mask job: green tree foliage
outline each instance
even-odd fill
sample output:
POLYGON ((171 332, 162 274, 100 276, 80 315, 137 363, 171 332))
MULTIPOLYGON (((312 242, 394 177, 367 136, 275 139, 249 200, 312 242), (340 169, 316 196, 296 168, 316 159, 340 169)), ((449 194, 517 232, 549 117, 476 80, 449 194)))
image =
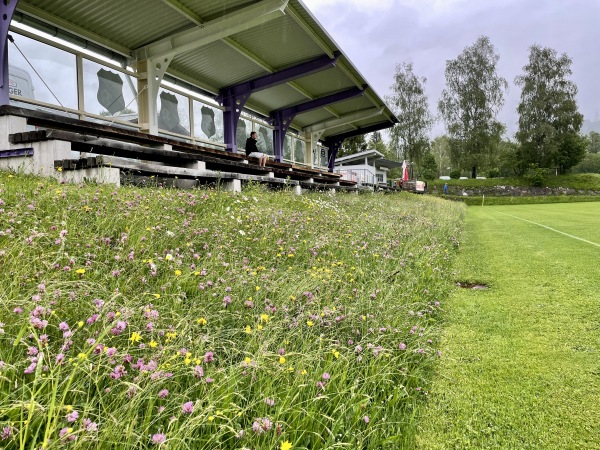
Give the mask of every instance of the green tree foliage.
POLYGON ((436 161, 434 156, 431 151, 427 151, 423 156, 420 166, 420 177, 426 180, 433 180, 437 178, 438 169, 436 161))
POLYGON ((437 166, 437 172, 441 175, 448 175, 451 169, 450 152, 450 146, 448 137, 444 135, 436 137, 431 144, 432 153, 435 159, 437 166))
POLYGON ((496 120, 497 114, 504 104, 504 94, 508 86, 506 80, 497 74, 497 65, 499 57, 488 37, 480 36, 473 45, 464 49, 457 59, 447 61, 445 70, 446 86, 438 103, 438 108, 445 122, 450 140, 450 151, 452 164, 465 170, 472 171, 472 168, 489 166, 504 130, 504 126, 496 120))
POLYGON ((498 156, 498 165, 502 176, 509 176, 514 175, 519 176, 523 176, 528 168, 527 162, 524 162, 521 151, 521 147, 518 143, 506 140, 502 140, 499 145, 498 156))
POLYGON ((368 146, 367 142, 364 135, 361 135, 345 139, 342 145, 338 151, 337 157, 347 156, 367 150, 368 146))
POLYGON ((534 45, 530 47, 529 62, 524 68, 524 74, 516 77, 515 83, 522 88, 521 101, 517 109, 519 116, 519 129, 516 136, 521 145, 523 162, 527 164, 536 164, 540 167, 558 167, 560 172, 564 173, 581 161, 585 153, 586 141, 579 134, 584 117, 579 113, 575 98, 577 91, 576 84, 566 78, 571 75, 571 60, 566 53, 559 56, 554 49, 534 45))
POLYGON ((572 168, 572 172, 577 173, 600 173, 600 153, 587 153, 581 162, 572 168))
POLYGON ((429 110, 428 99, 423 88, 427 78, 415 76, 412 64, 402 63, 396 66, 396 72, 394 78, 394 84, 390 87, 393 95, 385 97, 391 108, 399 119, 399 123, 392 128, 390 133, 391 137, 390 146, 397 156, 398 160, 407 160, 419 164, 428 146, 428 139, 427 135, 434 122, 433 118, 429 110))
POLYGON ((587 152, 590 153, 596 154, 600 153, 600 133, 593 131, 591 131, 587 137, 587 152))
POLYGON ((381 132, 378 131, 373 133, 369 136, 368 144, 368 148, 376 150, 383 154, 386 158, 395 160, 396 158, 392 151, 390 153, 389 149, 384 140, 381 132))

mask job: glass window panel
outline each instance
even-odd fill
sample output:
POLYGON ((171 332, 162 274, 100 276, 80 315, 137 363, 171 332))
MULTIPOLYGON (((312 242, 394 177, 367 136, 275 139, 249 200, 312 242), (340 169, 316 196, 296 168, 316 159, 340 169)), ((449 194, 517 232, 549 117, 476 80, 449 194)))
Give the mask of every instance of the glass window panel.
POLYGON ((256 123, 255 125, 258 139, 257 146, 260 151, 269 155, 274 155, 273 144, 273 129, 264 125, 256 123))
POLYGON ((295 162, 300 163, 304 163, 305 161, 305 156, 306 144, 303 140, 299 139, 295 139, 294 147, 295 149, 294 154, 294 158, 295 162))
POLYGON ((119 120, 137 123, 138 119, 138 112, 136 86, 137 82, 135 78, 88 60, 83 59, 84 85, 84 97, 85 111, 94 114, 110 117, 117 117, 119 120))
POLYGON ((245 144, 247 139, 252 131, 252 123, 249 119, 240 118, 237 125, 236 136, 237 143, 237 147, 245 150, 245 144))
POLYGON ((76 63, 76 59, 74 55, 18 34, 13 33, 16 44, 40 75, 39 77, 14 45, 8 43, 10 67, 9 72, 16 74, 9 85, 18 91, 37 100, 59 106, 59 102, 54 97, 52 92, 65 107, 78 110, 76 63), (29 89, 25 78, 29 78, 33 89, 29 89), (46 87, 41 80, 40 76, 50 88, 46 87))
POLYGON ((223 112, 219 109, 202 103, 197 101, 193 101, 194 115, 194 136, 203 139, 220 143, 224 143, 223 112))
POLYGON ((291 153, 292 138, 288 135, 286 135, 284 139, 283 152, 283 159, 290 161, 292 160, 292 151, 291 153))
POLYGON ((187 97, 162 88, 159 94, 157 103, 158 115, 158 123, 159 129, 183 135, 190 135, 189 116, 190 118, 189 101, 187 97))

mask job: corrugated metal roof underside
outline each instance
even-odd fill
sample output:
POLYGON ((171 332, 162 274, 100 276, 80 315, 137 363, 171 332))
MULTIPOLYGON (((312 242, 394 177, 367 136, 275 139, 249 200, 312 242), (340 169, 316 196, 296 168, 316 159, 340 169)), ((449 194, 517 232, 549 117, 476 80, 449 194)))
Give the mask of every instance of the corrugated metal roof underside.
MULTIPOLYGON (((324 29, 299 0, 290 0, 286 14, 189 52, 177 55, 168 68, 172 73, 215 94, 220 89, 302 63, 339 49, 324 29)), ((131 51, 183 30, 196 28, 196 20, 203 23, 222 17, 232 12, 260 2, 249 0, 133 0, 20 0, 18 10, 95 42, 101 37, 104 45, 112 42, 122 47, 116 51, 127 49, 131 51), (177 11, 176 4, 183 6, 177 11)), ((246 105, 264 116, 272 111, 353 87, 368 83, 343 53, 336 66, 253 94, 246 105)), ((386 105, 373 90, 369 99, 366 95, 296 116, 293 124, 296 128, 334 119, 341 115, 386 105)), ((380 115, 325 131, 323 137, 386 121, 386 116, 380 115)), ((386 108, 389 118, 394 115, 386 108)))

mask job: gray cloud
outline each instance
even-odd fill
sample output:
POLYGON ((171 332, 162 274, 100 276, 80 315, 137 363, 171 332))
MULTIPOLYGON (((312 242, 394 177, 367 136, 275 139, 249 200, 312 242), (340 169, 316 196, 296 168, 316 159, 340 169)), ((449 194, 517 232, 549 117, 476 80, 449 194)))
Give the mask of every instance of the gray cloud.
MULTIPOLYGON (((516 132, 516 109, 521 91, 514 84, 515 77, 521 74, 528 59, 528 48, 534 44, 550 47, 561 53, 567 53, 572 59, 573 81, 579 86, 578 101, 580 110, 588 120, 597 120, 600 108, 600 84, 597 73, 600 69, 600 54, 595 48, 600 40, 600 28, 597 24, 600 14, 600 0, 573 0, 566 2, 558 0, 500 0, 484 2, 464 2, 440 16, 423 2, 408 6, 398 0, 387 10, 370 13, 348 6, 346 2, 336 4, 314 5, 310 1, 308 6, 321 23, 378 93, 383 96, 388 95, 393 79, 395 64, 402 62, 412 62, 416 74, 427 78, 426 90, 429 96, 431 110, 435 113, 438 99, 445 85, 444 73, 446 61, 457 57, 465 47, 472 44, 481 35, 488 36, 500 56, 498 72, 510 83, 505 106, 498 118, 507 125, 509 136, 516 132)), ((437 124, 433 134, 443 133, 443 124, 437 124)))

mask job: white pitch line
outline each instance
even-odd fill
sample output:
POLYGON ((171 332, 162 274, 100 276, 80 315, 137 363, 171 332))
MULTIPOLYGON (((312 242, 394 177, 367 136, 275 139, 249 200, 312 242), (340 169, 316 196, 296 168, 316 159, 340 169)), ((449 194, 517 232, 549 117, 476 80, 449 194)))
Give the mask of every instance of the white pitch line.
POLYGON ((507 216, 527 222, 541 227, 569 237, 586 243, 600 248, 600 244, 572 235, 538 223, 512 215, 490 208, 494 211, 507 216))

